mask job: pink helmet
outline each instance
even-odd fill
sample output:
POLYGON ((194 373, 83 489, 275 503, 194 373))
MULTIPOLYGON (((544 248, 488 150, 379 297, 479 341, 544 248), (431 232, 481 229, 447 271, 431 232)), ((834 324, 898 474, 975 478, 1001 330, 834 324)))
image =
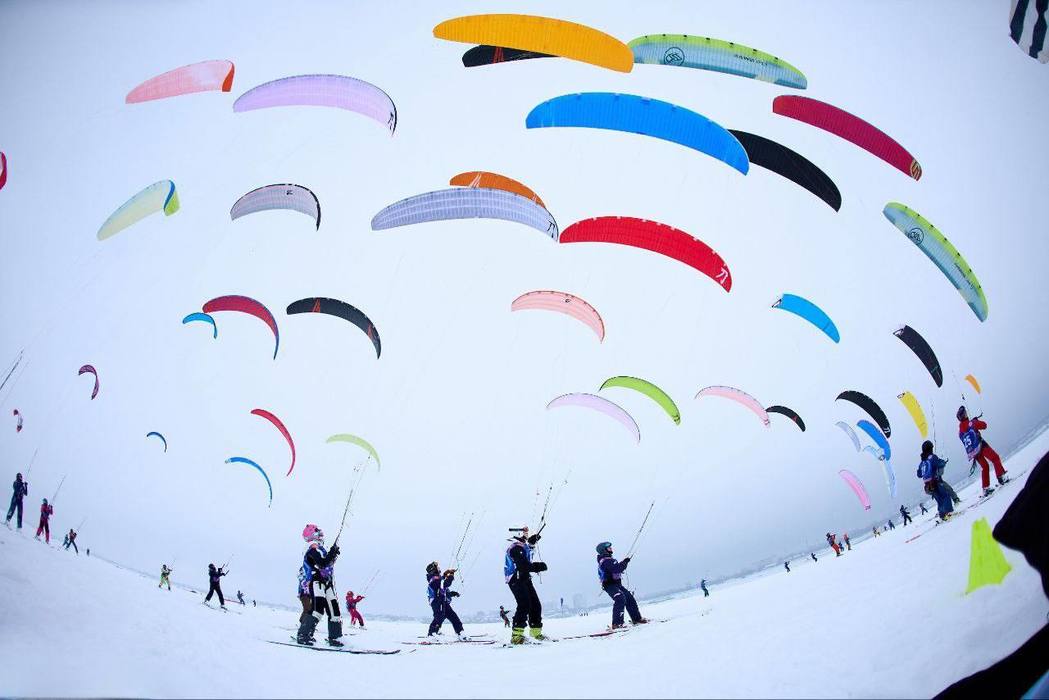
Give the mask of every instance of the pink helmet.
POLYGON ((323 531, 317 526, 313 524, 307 524, 304 528, 302 535, 303 539, 308 542, 315 541, 320 541, 324 539, 323 531))

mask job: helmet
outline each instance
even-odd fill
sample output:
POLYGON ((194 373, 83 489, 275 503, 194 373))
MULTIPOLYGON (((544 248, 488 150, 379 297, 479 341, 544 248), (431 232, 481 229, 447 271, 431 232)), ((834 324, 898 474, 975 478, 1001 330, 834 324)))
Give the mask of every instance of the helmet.
POLYGON ((923 457, 927 456, 933 452, 934 446, 932 442, 928 440, 922 442, 921 453, 923 457))
POLYGON ((612 546, 611 542, 606 541, 598 544, 595 548, 597 554, 603 556, 609 556, 612 552, 612 546))
POLYGON ((434 561, 427 565, 426 569, 426 573, 430 575, 435 575, 440 572, 439 562, 434 561))
POLYGON ((49 501, 45 498, 43 498, 43 504, 47 504, 48 502, 49 501))
POLYGON ((962 420, 967 414, 966 408, 963 404, 958 410, 956 416, 958 420, 962 420))
POLYGON ((323 540, 324 536, 323 531, 317 526, 313 524, 307 524, 304 528, 302 535, 304 541, 311 542, 317 541, 318 542, 323 540))

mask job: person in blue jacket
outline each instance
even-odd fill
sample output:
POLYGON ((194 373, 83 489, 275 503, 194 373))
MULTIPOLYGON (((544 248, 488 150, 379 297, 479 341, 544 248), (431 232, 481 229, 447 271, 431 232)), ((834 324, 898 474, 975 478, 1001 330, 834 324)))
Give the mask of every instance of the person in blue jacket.
POLYGON ((948 520, 953 512, 953 504, 952 499, 943 482, 942 475, 947 462, 934 454, 934 444, 927 440, 922 444, 921 455, 921 461, 915 474, 924 481, 925 492, 934 497, 936 501, 939 517, 943 520, 948 520))
POLYGON ((23 480, 22 474, 18 473, 12 487, 13 491, 8 512, 7 512, 5 524, 9 524, 13 516, 17 513, 17 528, 22 529, 23 513, 23 498, 28 495, 28 486, 27 482, 23 480))
POLYGON ((641 614, 635 598, 631 592, 622 585, 622 576, 632 559, 628 556, 620 562, 613 557, 613 551, 611 542, 602 542, 596 546, 599 580, 604 591, 613 600, 612 623, 611 629, 624 628, 624 607, 629 614, 633 624, 643 624, 649 622, 641 614))
POLYGON ((463 626, 458 616, 451 606, 451 599, 460 595, 457 591, 450 590, 454 582, 455 569, 448 569, 441 573, 439 563, 435 561, 429 564, 426 569, 428 599, 434 616, 428 628, 428 637, 436 634, 446 618, 450 621, 457 636, 461 641, 463 637, 463 626))
POLYGON ((523 644, 526 622, 530 630, 531 637, 539 642, 549 639, 542 633, 542 607, 537 593, 531 580, 531 573, 540 573, 547 570, 547 565, 542 562, 533 562, 533 548, 540 538, 540 532, 530 536, 528 526, 520 528, 512 528, 511 532, 519 533, 511 538, 504 560, 504 577, 515 599, 516 607, 512 622, 511 645, 523 644))

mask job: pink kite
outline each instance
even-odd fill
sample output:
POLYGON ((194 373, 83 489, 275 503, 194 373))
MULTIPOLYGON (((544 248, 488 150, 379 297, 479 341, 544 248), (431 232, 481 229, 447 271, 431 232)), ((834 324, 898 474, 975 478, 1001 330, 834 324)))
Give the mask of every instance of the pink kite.
POLYGON ((251 414, 264 418, 274 425, 286 440, 290 448, 292 457, 290 466, 286 476, 290 475, 295 466, 296 456, 296 449, 292 438, 289 432, 280 419, 270 412, 263 409, 252 409, 251 414))
POLYGON ((91 364, 86 364, 81 367, 78 372, 78 376, 87 373, 94 375, 94 387, 90 399, 92 400, 97 396, 99 389, 99 378, 96 370, 91 364))
POLYGON ((514 300, 511 305, 511 311, 527 310, 531 309, 552 311, 565 314, 583 323, 593 330, 602 342, 606 331, 602 318, 595 308, 583 299, 565 292, 555 291, 537 290, 523 294, 514 300))
POLYGON ((565 406, 575 406, 587 408, 598 411, 616 420, 628 430, 638 443, 641 439, 639 429, 635 421, 626 411, 616 404, 602 397, 587 393, 571 393, 557 397, 548 403, 547 409, 565 406))
POLYGON ((279 331, 275 319, 268 309, 261 303, 246 296, 234 295, 229 295, 213 299, 204 304, 202 308, 203 313, 210 314, 221 311, 232 311, 246 313, 260 319, 269 326, 275 338, 275 348, 273 356, 275 360, 279 345, 279 331))
POLYGON ((128 93, 125 100, 127 104, 137 103, 193 93, 209 91, 230 92, 234 75, 234 64, 226 60, 210 60, 177 68, 153 77, 138 85, 128 93))
POLYGON ((763 405, 750 395, 736 388, 725 386, 710 386, 701 390, 696 394, 695 398, 699 398, 703 396, 716 396, 726 398, 737 402, 754 412, 762 421, 766 428, 770 426, 770 420, 768 414, 763 405))
POLYGON ((865 510, 870 510, 871 506, 869 497, 863 484, 851 471, 843 469, 838 472, 841 477, 851 488, 863 506, 865 510))

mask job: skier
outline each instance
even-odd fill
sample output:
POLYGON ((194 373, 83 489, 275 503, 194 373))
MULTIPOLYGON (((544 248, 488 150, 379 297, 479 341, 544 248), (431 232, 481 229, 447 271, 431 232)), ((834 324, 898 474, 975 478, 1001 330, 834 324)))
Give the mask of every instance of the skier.
POLYGON ((457 591, 449 590, 454 582, 455 569, 448 569, 441 573, 439 563, 435 561, 429 564, 426 569, 428 599, 433 613, 433 618, 429 626, 427 637, 437 634, 445 619, 450 621, 459 640, 464 640, 463 627, 460 619, 451 606, 451 599, 460 595, 457 591))
POLYGON ((923 501, 919 503, 920 511, 921 509, 921 514, 927 514, 928 510, 925 506, 923 501))
POLYGON ((342 621, 333 579, 334 564, 341 550, 336 543, 329 550, 324 546, 322 529, 312 524, 307 524, 302 533, 306 546, 302 568, 302 577, 306 584, 306 590, 312 601, 312 611, 300 625, 296 639, 299 644, 312 645, 315 629, 324 615, 328 617, 327 625, 328 631, 327 643, 331 646, 338 647, 345 646, 338 640, 342 635, 342 621))
POLYGON ((895 530, 895 527, 891 519, 887 521, 887 525, 886 527, 891 530, 895 530))
POLYGON ((939 517, 943 521, 947 521, 953 514, 953 503, 943 484, 941 476, 946 462, 934 454, 934 444, 927 440, 922 444, 921 453, 921 461, 918 467, 916 475, 924 481, 925 492, 935 498, 939 517))
POLYGON ((510 620, 508 616, 508 613, 501 604, 499 610, 499 615, 504 622, 504 627, 510 627, 510 620))
POLYGON ((24 481, 21 473, 17 473, 12 487, 13 491, 9 508, 6 517, 6 522, 8 525, 17 510, 17 528, 22 529, 23 511, 23 499, 28 493, 28 483, 24 481))
POLYGON ((158 584, 158 588, 160 588, 166 584, 169 591, 171 590, 170 575, 174 569, 169 568, 166 564, 162 564, 162 567, 160 577, 160 581, 158 584))
POLYGON ((237 597, 238 601, 241 605, 246 605, 245 602, 242 592, 238 589, 237 593, 237 597))
POLYGON ((875 537, 880 537, 880 532, 877 527, 878 526, 874 526, 872 529, 873 533, 875 537))
POLYGON ((901 505, 899 511, 903 519, 903 526, 913 521, 912 520, 909 512, 904 505, 901 505))
POLYGON ((702 579, 700 583, 700 587, 704 594, 704 597, 709 597, 709 592, 706 586, 706 580, 702 579))
POLYGON ((814 562, 817 562, 818 560, 814 553, 811 553, 810 551, 810 556, 814 562))
POLYGON ((357 609, 357 604, 366 597, 362 595, 356 597, 352 591, 347 591, 346 596, 346 607, 351 617, 350 626, 352 627, 355 621, 363 630, 365 626, 363 618, 357 609))
POLYGON ((836 541, 835 536, 828 532, 826 535, 826 539, 829 545, 833 550, 837 556, 841 556, 840 548, 836 541))
POLYGON ((217 593, 221 609, 226 610, 224 602, 224 597, 221 588, 221 583, 220 578, 228 574, 221 568, 216 568, 214 564, 210 563, 208 568, 209 582, 209 590, 203 603, 206 605, 210 600, 213 594, 217 593))
POLYGON ((843 535, 843 539, 847 549, 847 551, 851 551, 851 541, 847 532, 846 531, 843 535))
POLYGON ((521 533, 512 537, 506 552, 504 564, 504 574, 506 582, 515 598, 516 606, 513 620, 511 644, 524 644, 524 629, 527 621, 531 637, 541 642, 548 639, 542 632, 542 607, 537 593, 531 580, 531 573, 540 573, 548 569, 546 562, 532 562, 533 546, 540 540, 540 534, 529 535, 529 530, 527 526, 520 528, 511 528, 510 531, 521 533))
POLYGON ((641 614, 634 595, 622 585, 622 575, 627 568, 631 560, 629 556, 620 562, 613 557, 613 551, 611 542, 602 542, 596 546, 598 570, 598 576, 603 590, 613 601, 612 622, 611 629, 624 628, 624 606, 630 616, 632 624, 643 624, 649 622, 641 614))
POLYGON ((36 532, 35 539, 39 539, 41 533, 45 533, 45 542, 49 544, 49 518, 53 515, 54 511, 53 506, 49 505, 47 500, 45 497, 42 501, 40 512, 40 518, 38 528, 36 532))
POLYGON ((789 562, 784 561, 784 566, 787 572, 790 572, 789 562))
POLYGON ((78 555, 79 551, 76 542, 77 533, 71 528, 69 532, 66 536, 66 541, 64 547, 67 551, 70 546, 72 546, 78 555))
POLYGON ((984 497, 994 492, 989 483, 989 462, 993 464, 998 483, 1002 486, 1007 481, 1006 472, 1002 464, 1000 456, 983 438, 980 431, 987 428, 987 424, 978 417, 969 420, 965 406, 958 408, 957 416, 959 423, 959 437, 963 444, 968 458, 981 466, 981 479, 984 497))

